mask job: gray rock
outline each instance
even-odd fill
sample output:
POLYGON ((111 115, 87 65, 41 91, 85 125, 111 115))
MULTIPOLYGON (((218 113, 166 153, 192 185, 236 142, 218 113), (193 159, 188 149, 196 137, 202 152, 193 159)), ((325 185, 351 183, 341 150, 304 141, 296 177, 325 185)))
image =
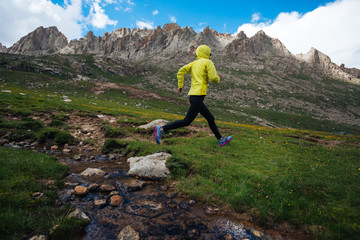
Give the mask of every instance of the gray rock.
POLYGON ((144 178, 149 178, 153 179, 162 178, 166 178, 170 172, 168 168, 166 167, 166 163, 167 159, 171 157, 171 155, 167 153, 161 152, 163 153, 157 153, 143 157, 132 157, 127 160, 130 166, 130 170, 128 172, 129 175, 136 176, 144 178))
POLYGON ((94 200, 94 205, 99 208, 103 208, 104 207, 108 204, 106 199, 98 199, 94 200))
POLYGON ((117 237, 117 240, 139 240, 139 234, 129 225, 122 229, 122 230, 117 237))
POLYGON ((139 126, 138 128, 143 129, 152 129, 157 125, 163 126, 167 124, 169 122, 167 121, 162 119, 158 119, 156 120, 155 120, 147 124, 139 126))
POLYGON ((37 235, 32 237, 28 240, 46 240, 47 239, 45 235, 37 235))
POLYGON ((70 217, 68 218, 74 217, 78 219, 87 220, 85 221, 90 221, 90 218, 83 212, 79 209, 78 208, 67 216, 70 217))
POLYGON ((87 169, 83 171, 80 175, 86 177, 103 177, 106 173, 103 171, 99 169, 95 168, 87 168, 87 169))

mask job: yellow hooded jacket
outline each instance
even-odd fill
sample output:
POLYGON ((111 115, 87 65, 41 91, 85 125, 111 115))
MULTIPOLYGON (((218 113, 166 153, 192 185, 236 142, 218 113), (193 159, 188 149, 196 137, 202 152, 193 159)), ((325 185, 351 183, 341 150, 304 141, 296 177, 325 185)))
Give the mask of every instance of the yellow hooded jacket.
POLYGON ((184 66, 179 70, 177 74, 178 82, 178 87, 183 89, 184 77, 186 74, 191 73, 191 87, 188 95, 206 95, 207 90, 208 80, 214 83, 217 83, 221 80, 217 73, 215 67, 213 63, 210 59, 211 48, 206 45, 201 45, 196 49, 197 60, 194 61, 184 66))

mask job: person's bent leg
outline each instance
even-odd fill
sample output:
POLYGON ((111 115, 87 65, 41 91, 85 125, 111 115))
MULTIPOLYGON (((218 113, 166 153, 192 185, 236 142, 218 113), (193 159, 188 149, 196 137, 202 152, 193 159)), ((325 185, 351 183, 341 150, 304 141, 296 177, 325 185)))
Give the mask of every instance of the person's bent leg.
POLYGON ((203 102, 202 108, 200 110, 200 114, 206 119, 208 123, 210 128, 214 134, 217 139, 218 140, 222 138, 222 136, 219 131, 215 122, 215 118, 214 117, 204 103, 203 102))
POLYGON ((168 124, 162 127, 163 131, 166 132, 170 130, 186 126, 190 125, 191 123, 196 117, 201 109, 203 104, 204 96, 190 96, 190 107, 184 119, 175 121, 168 124))

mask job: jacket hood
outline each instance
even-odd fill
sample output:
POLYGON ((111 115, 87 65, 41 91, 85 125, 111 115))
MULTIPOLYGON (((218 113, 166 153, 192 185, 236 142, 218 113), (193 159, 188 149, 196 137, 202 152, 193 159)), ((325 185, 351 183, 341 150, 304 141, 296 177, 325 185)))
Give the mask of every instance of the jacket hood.
POLYGON ((202 45, 198 47, 196 51, 197 59, 203 58, 208 59, 210 58, 211 50, 211 48, 206 45, 202 45))

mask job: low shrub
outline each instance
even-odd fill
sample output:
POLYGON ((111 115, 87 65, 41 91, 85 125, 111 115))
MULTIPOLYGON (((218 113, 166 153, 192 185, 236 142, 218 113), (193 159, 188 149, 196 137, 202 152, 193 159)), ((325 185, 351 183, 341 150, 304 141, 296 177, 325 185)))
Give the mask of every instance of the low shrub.
POLYGON ((113 139, 107 139, 104 144, 102 149, 102 153, 106 154, 112 152, 113 152, 119 149, 126 148, 126 147, 128 144, 129 143, 124 143, 112 138, 113 139))

